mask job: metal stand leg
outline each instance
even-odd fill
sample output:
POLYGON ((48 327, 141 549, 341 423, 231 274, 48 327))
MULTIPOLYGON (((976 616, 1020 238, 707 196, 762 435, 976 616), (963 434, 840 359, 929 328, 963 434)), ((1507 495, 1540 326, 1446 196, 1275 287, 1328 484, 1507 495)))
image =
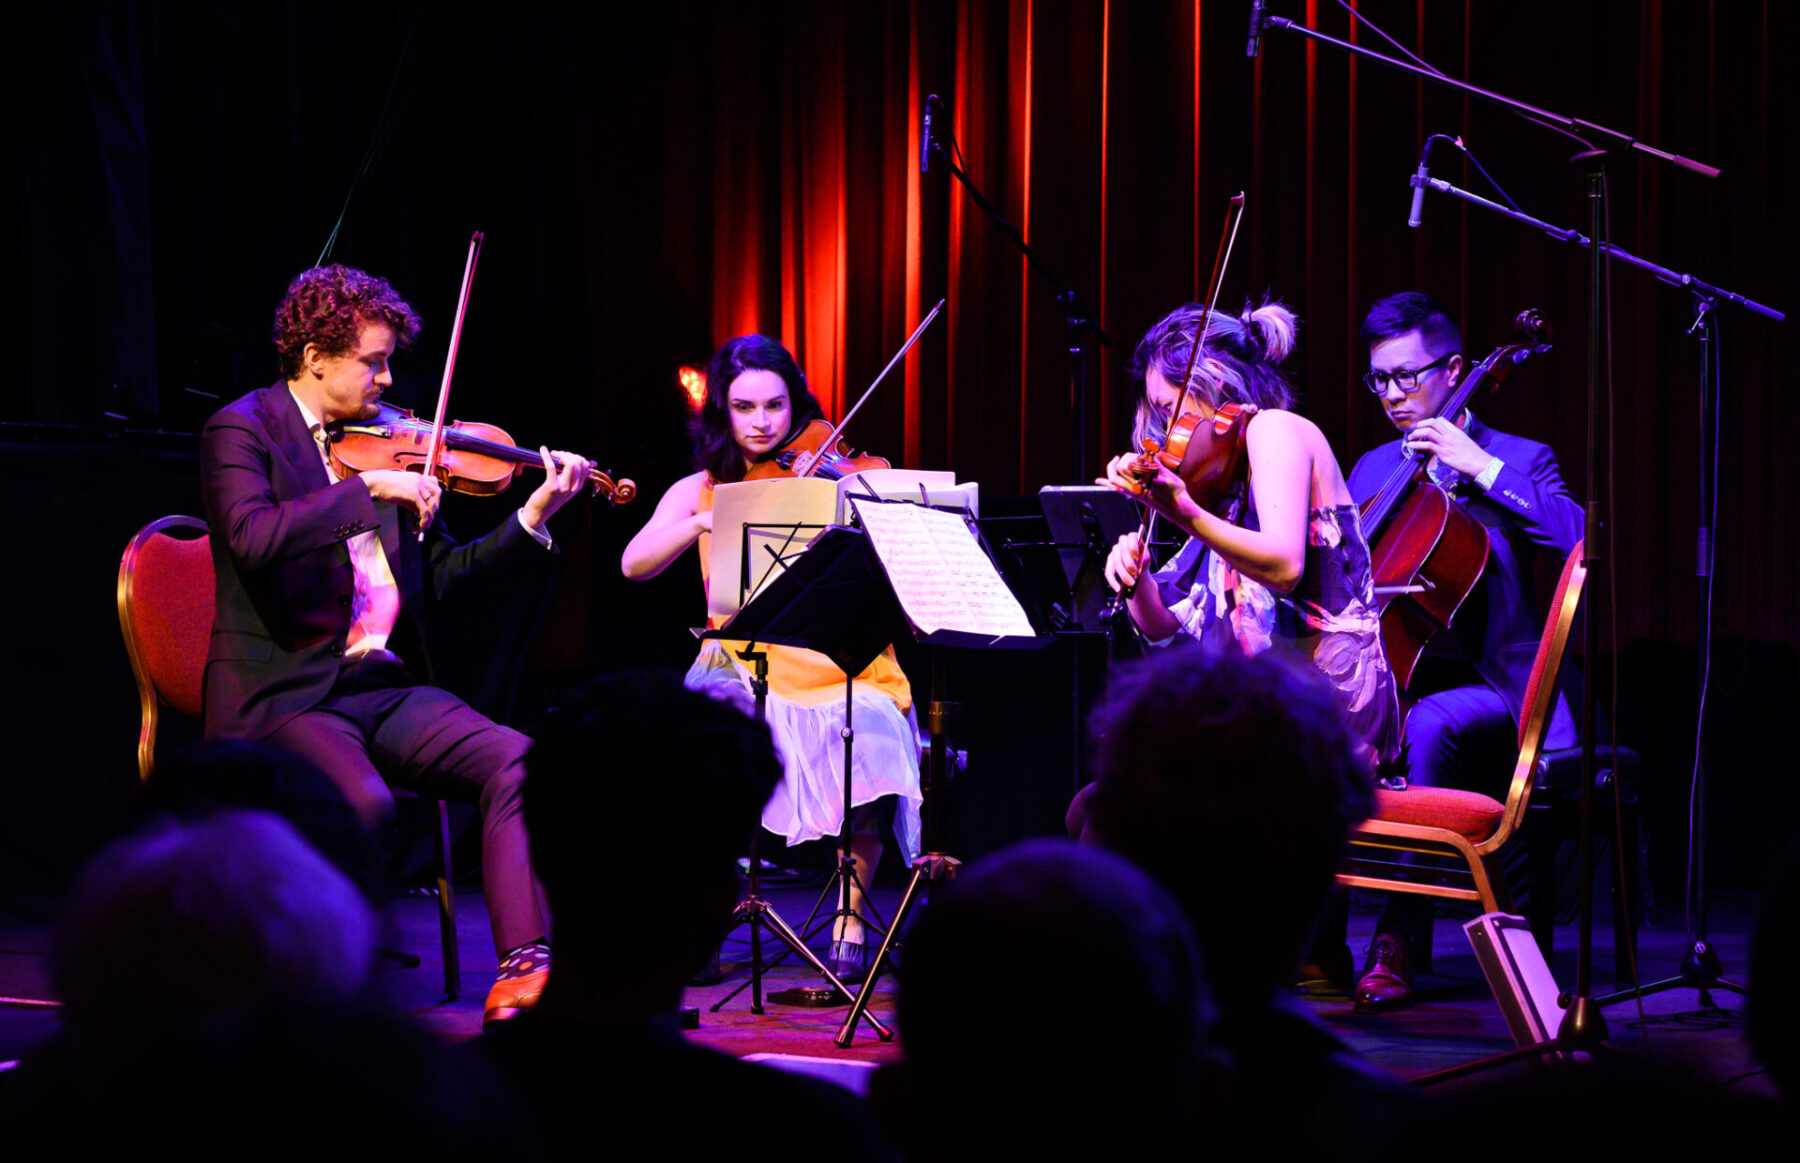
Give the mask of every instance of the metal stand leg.
POLYGON ((926 716, 931 747, 922 785, 925 852, 913 862, 912 873, 902 899, 861 990, 834 1041, 841 1048, 850 1046, 859 1018, 865 1017, 877 982, 915 906, 929 898, 929 882, 942 878, 954 878, 960 862, 940 850, 939 832, 946 803, 944 795, 948 780, 948 719, 955 705, 944 700, 942 649, 934 646, 931 651, 932 697, 926 716))

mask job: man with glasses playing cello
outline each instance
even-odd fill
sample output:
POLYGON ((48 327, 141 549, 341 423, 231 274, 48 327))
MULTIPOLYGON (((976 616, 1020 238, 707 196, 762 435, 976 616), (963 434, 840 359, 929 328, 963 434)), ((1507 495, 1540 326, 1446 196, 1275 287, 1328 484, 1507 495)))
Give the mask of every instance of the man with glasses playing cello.
MULTIPOLYGON (((1459 416, 1438 416, 1467 369, 1458 325, 1441 304, 1423 293, 1405 291, 1373 303, 1360 331, 1371 357, 1364 385, 1378 397, 1402 438, 1365 453, 1350 474, 1347 487, 1360 504, 1376 493, 1405 458, 1426 461, 1429 478, 1449 489, 1453 501, 1485 529, 1490 545, 1487 567, 1451 627, 1432 638, 1413 673, 1404 747, 1390 776, 1424 786, 1453 786, 1504 796, 1524 693, 1543 623, 1531 591, 1533 555, 1541 550, 1565 557, 1583 534, 1584 510, 1569 493, 1549 446, 1491 429, 1465 408, 1459 416)), ((1358 1011, 1387 1010, 1409 1005, 1415 964, 1429 964, 1433 901, 1427 897, 1393 893, 1384 908, 1354 995, 1358 1011)), ((1546 744, 1552 748, 1574 746, 1577 737, 1567 704, 1558 696, 1546 744)))

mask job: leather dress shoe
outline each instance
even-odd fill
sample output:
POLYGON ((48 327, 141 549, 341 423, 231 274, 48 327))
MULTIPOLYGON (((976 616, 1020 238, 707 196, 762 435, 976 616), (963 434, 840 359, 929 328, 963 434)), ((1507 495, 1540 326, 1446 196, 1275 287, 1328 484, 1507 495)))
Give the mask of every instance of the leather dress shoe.
POLYGON ((1370 945, 1366 964, 1354 992, 1354 1008, 1361 1012, 1378 1012, 1401 1008, 1411 1004, 1414 969, 1412 952, 1408 940, 1396 934, 1377 933, 1370 945))
POLYGON ((487 997, 484 1011, 483 1026, 513 1018, 536 1004, 542 994, 551 970, 546 967, 523 975, 496 980, 487 997))
POLYGON ((867 974, 865 947, 863 943, 837 940, 832 942, 826 960, 827 967, 843 982, 850 984, 862 982, 867 974))

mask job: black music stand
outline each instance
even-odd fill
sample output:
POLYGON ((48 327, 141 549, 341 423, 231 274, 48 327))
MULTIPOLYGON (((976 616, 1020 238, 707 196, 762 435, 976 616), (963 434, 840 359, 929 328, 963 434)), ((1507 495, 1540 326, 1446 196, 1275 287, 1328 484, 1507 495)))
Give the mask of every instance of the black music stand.
MULTIPOLYGON (((805 647, 828 657, 845 673, 846 707, 843 814, 840 830, 839 914, 850 910, 850 851, 852 755, 854 736, 848 703, 854 676, 864 670, 908 626, 880 574, 872 576, 862 554, 867 551, 866 537, 856 530, 833 525, 796 554, 776 557, 786 568, 721 628, 704 632, 703 638, 745 640, 751 644, 746 657, 761 656, 753 647, 760 643, 805 647)), ((764 924, 831 985, 830 996, 852 997, 848 988, 760 896, 754 879, 747 897, 733 915, 751 925, 753 1012, 761 1013, 761 975, 765 968, 760 957, 759 924, 764 924)), ((892 1040, 892 1030, 864 1011, 881 1041, 892 1040)), ((715 1004, 715 1011, 744 989, 742 985, 715 1004)), ((759 677, 766 675, 766 659, 759 665, 759 677)))
POLYGON ((1039 500, 1070 590, 1072 630, 1103 635, 1110 630, 1104 615, 1111 595, 1103 573, 1108 553, 1124 534, 1135 532, 1141 524, 1139 502, 1110 488, 1091 486, 1045 486, 1039 490, 1039 500))
MULTIPOLYGON (((992 634, 953 630, 922 631, 907 618, 885 564, 868 536, 858 533, 861 567, 867 571, 870 599, 882 606, 881 623, 886 626, 897 620, 900 630, 931 649, 931 694, 925 718, 929 739, 928 760, 922 772, 923 814, 922 852, 914 862, 906 889, 863 984, 834 1041, 840 1048, 850 1045, 859 1019, 865 1015, 876 982, 889 959, 913 909, 927 898, 930 881, 953 876, 961 862, 943 850, 942 839, 950 761, 947 727, 954 704, 945 700, 942 648, 985 649, 1041 649, 1056 639, 1036 625, 1032 636, 992 634)), ((965 512, 962 519, 991 562, 992 553, 974 527, 974 519, 965 512)), ((908 501, 883 501, 852 497, 855 504, 915 504, 908 501)))

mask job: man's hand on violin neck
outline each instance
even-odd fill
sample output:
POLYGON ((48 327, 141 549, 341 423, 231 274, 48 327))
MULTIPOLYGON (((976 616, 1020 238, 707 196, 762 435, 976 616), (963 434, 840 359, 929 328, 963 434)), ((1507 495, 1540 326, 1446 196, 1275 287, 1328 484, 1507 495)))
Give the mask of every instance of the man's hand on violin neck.
POLYGON ((359 477, 366 485, 373 499, 378 502, 397 505, 412 512, 418 517, 421 528, 429 527, 434 517, 441 499, 441 486, 436 479, 423 474, 398 470, 387 469, 362 472, 359 477))
POLYGON ((545 479, 532 494, 521 510, 522 519, 530 529, 537 530, 571 498, 586 489, 592 470, 591 462, 577 455, 563 451, 554 452, 541 445, 540 452, 545 472, 545 479))

